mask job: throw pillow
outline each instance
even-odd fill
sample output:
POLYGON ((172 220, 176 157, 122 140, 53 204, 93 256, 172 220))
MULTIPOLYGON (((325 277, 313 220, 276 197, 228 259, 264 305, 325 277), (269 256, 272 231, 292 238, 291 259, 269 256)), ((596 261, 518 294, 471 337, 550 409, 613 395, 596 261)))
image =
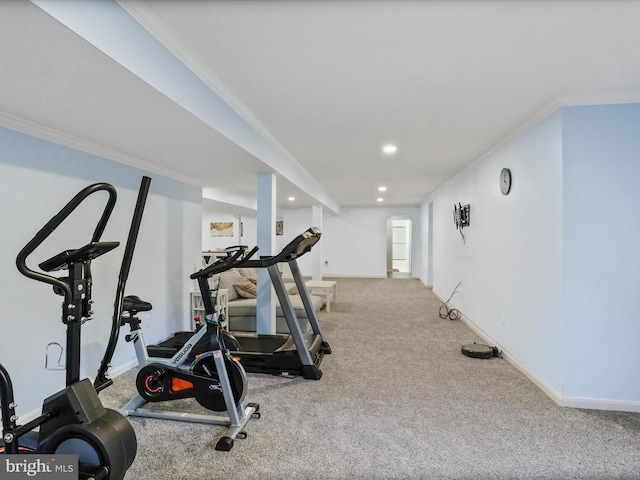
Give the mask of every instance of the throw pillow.
POLYGON ((256 298, 257 294, 257 289, 256 285, 246 278, 242 278, 241 280, 233 285, 238 295, 243 298, 256 298))
POLYGON ((208 279, 209 288, 213 291, 217 289, 219 284, 219 280, 218 276, 214 276, 209 278, 208 279))
POLYGON ((257 275, 256 268, 250 267, 246 268, 239 268, 238 271, 243 277, 250 278, 256 278, 257 275))
POLYGON ((228 290, 228 301, 232 301, 238 299, 239 297, 233 285, 238 282, 242 280, 243 277, 236 271, 226 271, 221 274, 219 278, 219 288, 228 290))

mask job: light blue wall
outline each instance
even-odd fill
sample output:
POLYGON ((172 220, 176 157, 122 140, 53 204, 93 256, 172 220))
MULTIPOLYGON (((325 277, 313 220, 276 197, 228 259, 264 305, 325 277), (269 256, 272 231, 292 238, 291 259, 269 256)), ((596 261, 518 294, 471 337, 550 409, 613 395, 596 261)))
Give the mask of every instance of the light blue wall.
POLYGON ((452 301, 471 321, 529 369, 531 375, 541 379, 557 391, 561 391, 562 325, 562 260, 561 115, 557 113, 496 152, 438 194, 433 200, 433 290, 444 298, 449 297, 458 283, 463 283, 452 301), (464 229, 464 243, 453 221, 453 206, 458 203, 471 205, 470 226, 464 229), (514 184, 509 195, 502 195, 499 188, 499 176, 503 167, 511 168, 514 184))
MULTIPOLYGON (((479 331, 498 344, 526 374, 562 405, 640 411, 640 385, 636 380, 640 364, 635 348, 640 334, 638 285, 640 261, 636 241, 640 228, 634 218, 633 207, 640 199, 640 135, 640 105, 564 107, 492 154, 434 196, 421 209, 422 222, 433 220, 433 265, 423 264, 423 282, 429 267, 434 269, 434 291, 446 299, 461 280, 461 291, 451 300, 479 331), (471 226, 465 229, 466 243, 462 242, 452 220, 453 203, 471 204, 471 226), (511 168, 514 179, 511 194, 502 196, 497 185, 502 167, 511 168), (433 203, 432 219, 428 207, 433 203)), ((426 252, 429 244, 423 238, 426 252)))
MULTIPOLYGON (((339 216, 324 212, 322 219, 322 274, 326 276, 387 277, 387 222, 393 215, 407 215, 412 221, 412 275, 419 278, 422 261, 422 244, 420 240, 421 220, 419 208, 343 208, 339 216)), ((278 238, 279 243, 275 248, 281 248, 295 236, 313 225, 312 212, 310 208, 304 209, 284 209, 279 212, 284 222, 284 235, 278 238)), ((303 274, 312 274, 311 256, 307 255, 298 262, 303 274)))
POLYGON ((564 374, 563 395, 575 400, 608 399, 640 403, 640 395, 638 341, 640 337, 640 223, 636 209, 640 203, 640 104, 565 108, 563 113, 564 239, 564 374))
MULTIPOLYGON (((51 287, 26 278, 15 267, 15 257, 32 236, 81 189, 95 182, 109 182, 118 190, 118 201, 102 239, 121 241, 121 247, 93 261, 95 319, 85 324, 82 333, 82 375, 94 379, 109 335, 118 273, 141 179, 145 172, 88 154, 0 127, 0 217, 3 226, 0 238, 0 301, 3 307, 0 317, 0 359, 12 376, 21 415, 39 408, 43 399, 64 386, 64 372, 44 370, 46 344, 53 341, 65 344, 65 328, 61 321, 60 297, 52 293, 51 287)), ((201 189, 150 174, 152 181, 126 293, 135 293, 151 302, 155 307, 146 318, 149 341, 159 340, 188 322, 188 277, 200 255, 201 205, 201 189)), ((29 265, 36 268, 38 263, 65 249, 76 248, 88 243, 104 206, 106 195, 96 194, 89 197, 72 215, 30 258, 29 265)), ((124 331, 114 357, 112 372, 126 367, 135 358, 133 347, 124 342, 124 331)))

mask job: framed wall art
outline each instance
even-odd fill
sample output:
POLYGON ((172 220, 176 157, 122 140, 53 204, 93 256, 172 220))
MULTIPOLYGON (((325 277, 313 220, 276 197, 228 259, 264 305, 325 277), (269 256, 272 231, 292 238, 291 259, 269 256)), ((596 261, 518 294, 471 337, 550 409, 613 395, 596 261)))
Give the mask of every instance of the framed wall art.
POLYGON ((210 236, 215 237, 233 237, 233 222, 210 222, 210 236))

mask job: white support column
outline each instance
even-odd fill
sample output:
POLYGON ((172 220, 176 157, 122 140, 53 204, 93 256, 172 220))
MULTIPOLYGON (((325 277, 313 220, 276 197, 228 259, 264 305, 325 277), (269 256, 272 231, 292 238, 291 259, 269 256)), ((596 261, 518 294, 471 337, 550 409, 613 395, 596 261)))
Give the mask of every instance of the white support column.
MULTIPOLYGON (((255 256, 269 256, 274 255, 276 211, 276 178, 274 174, 259 174, 258 178, 257 207, 257 244, 259 249, 255 256)), ((266 268, 257 269, 256 329, 257 334, 274 334, 276 330, 276 302, 269 273, 266 268)))
MULTIPOLYGON (((312 259, 312 280, 322 280, 323 259, 322 252, 322 239, 311 249, 312 259)), ((322 204, 314 204, 312 207, 312 225, 318 228, 323 232, 322 219, 323 209, 322 204)))

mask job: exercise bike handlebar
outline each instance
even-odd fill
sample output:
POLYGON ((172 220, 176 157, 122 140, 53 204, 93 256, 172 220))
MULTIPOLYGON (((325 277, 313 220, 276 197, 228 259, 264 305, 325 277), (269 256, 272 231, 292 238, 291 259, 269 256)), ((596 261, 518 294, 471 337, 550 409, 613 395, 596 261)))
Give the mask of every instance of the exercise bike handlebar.
POLYGON ((204 277, 209 277, 217 273, 220 273, 234 268, 238 268, 245 264, 258 250, 257 246, 255 247, 245 255, 247 246, 234 246, 224 250, 229 255, 218 260, 211 265, 189 276, 192 279, 196 279, 204 277))
POLYGON ((96 183, 85 188, 77 194, 43 227, 36 234, 19 253, 16 260, 16 264, 19 271, 24 275, 35 280, 49 284, 59 288, 65 292, 65 298, 69 299, 72 295, 70 288, 66 283, 52 276, 37 272, 27 267, 26 262, 27 257, 51 235, 59 226, 86 198, 92 194, 103 190, 108 192, 109 197, 104 209, 102 215, 97 224, 92 237, 91 242, 98 242, 104 231, 110 216, 116 203, 117 195, 115 188, 111 185, 106 183, 96 183))

